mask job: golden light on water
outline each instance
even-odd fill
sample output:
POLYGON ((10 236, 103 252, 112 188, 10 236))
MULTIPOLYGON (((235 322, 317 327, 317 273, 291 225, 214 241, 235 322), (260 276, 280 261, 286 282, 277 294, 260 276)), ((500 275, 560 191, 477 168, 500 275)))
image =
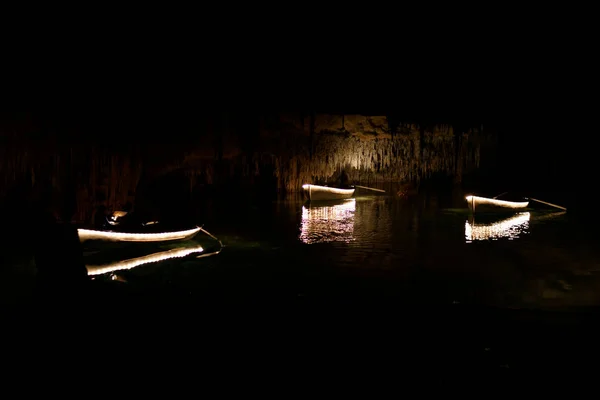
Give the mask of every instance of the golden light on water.
POLYGON ((78 229, 79 238, 81 242, 89 240, 119 241, 130 242, 153 242, 186 239, 190 239, 200 231, 200 227, 196 227, 188 230, 159 233, 132 233, 120 232, 102 231, 83 229, 78 229))
POLYGON ((125 260, 99 265, 86 265, 88 275, 97 275, 104 274, 120 270, 128 270, 142 265, 166 260, 176 258, 181 258, 196 253, 203 252, 203 247, 199 246, 182 248, 178 248, 166 251, 155 253, 145 256, 125 260))
POLYGON ((524 213, 520 213, 510 218, 508 218, 492 223, 481 224, 467 220, 465 224, 465 238, 468 243, 475 240, 494 240, 502 238, 506 238, 510 240, 519 238, 521 234, 526 233, 529 226, 530 215, 529 211, 524 213))
POLYGON ((339 241, 344 242, 348 242, 353 241, 355 211, 356 209, 356 199, 349 199, 337 204, 331 205, 302 207, 302 212, 301 229, 299 239, 303 242, 308 244, 339 241))

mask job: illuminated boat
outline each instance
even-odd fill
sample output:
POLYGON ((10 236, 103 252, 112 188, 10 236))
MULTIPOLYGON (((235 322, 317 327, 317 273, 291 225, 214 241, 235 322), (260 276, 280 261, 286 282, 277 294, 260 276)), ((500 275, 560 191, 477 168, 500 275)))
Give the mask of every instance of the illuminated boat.
POLYGON ((311 201, 320 201, 341 200, 348 199, 352 197, 356 188, 346 189, 330 187, 308 184, 304 184, 302 187, 307 198, 311 201))
POLYGON ((466 199, 470 212, 515 212, 522 211, 527 208, 529 202, 516 202, 501 200, 469 195, 466 199))
POLYGON ((113 242, 158 242, 182 240, 187 240, 192 238, 202 229, 197 226, 191 229, 166 232, 123 232, 96 230, 84 229, 78 229, 79 238, 81 243, 91 240, 95 240, 113 242))

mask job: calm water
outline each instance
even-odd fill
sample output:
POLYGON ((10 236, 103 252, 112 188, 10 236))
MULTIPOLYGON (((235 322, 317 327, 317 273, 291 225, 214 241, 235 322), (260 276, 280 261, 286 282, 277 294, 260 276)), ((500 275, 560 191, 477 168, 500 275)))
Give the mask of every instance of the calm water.
MULTIPOLYGON (((466 304, 498 306, 504 308, 553 308, 595 306, 600 304, 600 256, 589 227, 582 228, 564 213, 541 209, 507 216, 470 218, 459 197, 422 195, 408 199, 374 195, 322 205, 306 204, 299 198, 272 203, 258 203, 233 201, 204 204, 199 209, 205 228, 220 239, 225 246, 219 255, 199 259, 195 257, 218 250, 217 242, 202 233, 193 241, 162 246, 142 246, 132 249, 113 249, 109 251, 86 250, 86 261, 95 275, 95 282, 108 293, 115 290, 149 299, 258 298, 277 299, 394 299, 411 304, 466 304)), ((33 274, 14 271, 32 269, 31 262, 25 260, 21 266, 10 267, 14 278, 24 282, 33 274)))

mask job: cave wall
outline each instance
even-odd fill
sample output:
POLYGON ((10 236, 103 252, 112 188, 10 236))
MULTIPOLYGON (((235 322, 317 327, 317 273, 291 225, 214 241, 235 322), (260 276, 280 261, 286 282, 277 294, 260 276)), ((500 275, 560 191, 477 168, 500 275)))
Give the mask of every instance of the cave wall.
POLYGON ((237 127, 237 131, 225 130, 217 140, 222 147, 221 156, 213 160, 192 151, 182 161, 181 166, 190 170, 190 175, 203 173, 211 183, 216 172, 215 161, 221 164, 221 168, 230 179, 236 178, 249 184, 254 183, 256 177, 273 173, 279 191, 299 191, 303 183, 334 180, 344 168, 351 180, 357 183, 418 181, 438 173, 454 177, 459 181, 463 174, 475 170, 479 165, 483 151, 491 149, 494 137, 485 133, 482 126, 466 128, 459 130, 450 125, 437 125, 399 124, 393 132, 386 117, 378 116, 310 114, 303 115, 298 113, 267 116, 260 117, 256 128, 237 127), (258 138, 251 147, 245 147, 240 143, 246 135, 258 138))
POLYGON ((123 143, 118 140, 123 131, 116 126, 103 128, 106 133, 76 123, 59 124, 31 113, 0 114, 0 205, 6 210, 11 210, 7 215, 7 222, 23 222, 32 210, 46 208, 62 219, 70 218, 74 221, 91 221, 94 212, 99 206, 118 207, 135 200, 135 189, 142 171, 143 160, 141 150, 132 143, 123 143))
POLYGON ((340 115, 305 113, 275 113, 262 115, 224 112, 214 115, 188 118, 178 123, 168 121, 153 128, 151 122, 144 125, 106 126, 100 131, 84 124, 76 127, 48 126, 27 119, 0 126, 0 203, 18 209, 24 209, 37 202, 51 203, 65 215, 72 214, 75 222, 90 222, 99 206, 118 209, 128 202, 138 205, 151 202, 153 181, 175 170, 187 176, 190 194, 198 187, 247 188, 253 190, 287 192, 299 191, 303 183, 333 181, 344 168, 354 184, 418 181, 439 173, 453 177, 459 182, 462 175, 477 168, 491 138, 480 126, 458 127, 451 125, 433 125, 410 123, 390 123, 386 116, 340 115))
POLYGON ((66 143, 61 143, 50 137, 34 139, 21 137, 17 135, 2 135, 2 144, 0 148, 0 203, 18 213, 32 207, 38 202, 51 207, 61 216, 71 214, 74 221, 90 221, 97 206, 119 209, 128 202, 133 203, 135 199, 135 190, 142 172, 142 160, 139 152, 132 148, 114 148, 66 143))

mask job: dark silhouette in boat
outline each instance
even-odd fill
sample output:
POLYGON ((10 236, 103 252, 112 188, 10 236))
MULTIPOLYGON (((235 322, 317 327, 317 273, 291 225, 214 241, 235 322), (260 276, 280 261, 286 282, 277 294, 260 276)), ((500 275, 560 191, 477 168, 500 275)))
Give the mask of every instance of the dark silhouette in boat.
POLYGON ((160 220, 160 221, 151 219, 139 213, 126 211, 116 211, 106 216, 103 228, 104 230, 116 232, 141 233, 150 233, 165 232, 190 229, 194 227, 188 223, 175 219, 160 220))
POLYGON ((353 196, 355 191, 355 187, 349 184, 349 179, 344 169, 342 171, 339 177, 331 186, 325 185, 321 185, 305 184, 302 186, 304 194, 308 201, 330 201, 347 199, 353 196))
POLYGON ((336 182, 336 187, 340 188, 341 189, 351 189, 355 187, 351 185, 347 174, 345 170, 342 170, 340 175, 336 182))

